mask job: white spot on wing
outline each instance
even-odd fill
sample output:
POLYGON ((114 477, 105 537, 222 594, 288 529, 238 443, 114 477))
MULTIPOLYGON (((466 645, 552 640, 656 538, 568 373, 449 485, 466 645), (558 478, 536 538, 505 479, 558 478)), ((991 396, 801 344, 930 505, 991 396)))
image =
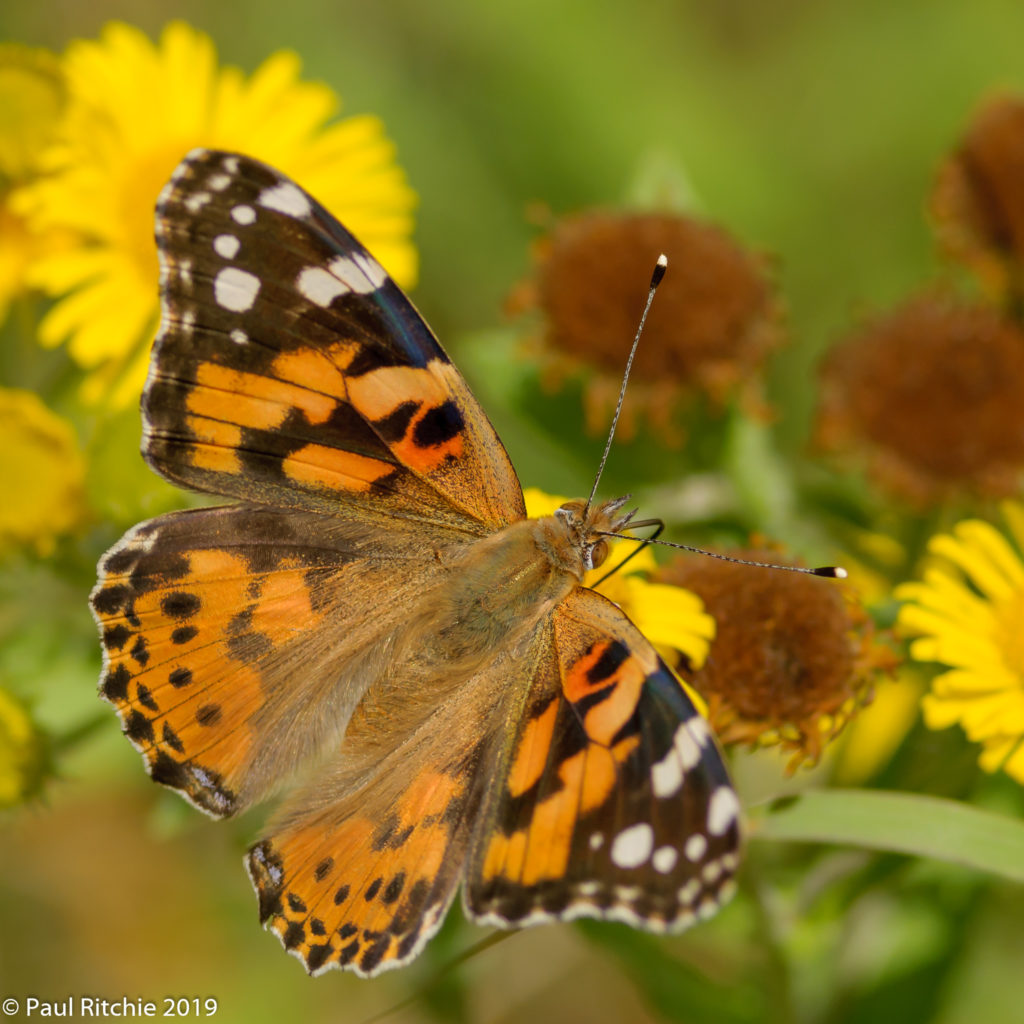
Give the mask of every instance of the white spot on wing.
POLYGON ((701 891, 702 887, 700 881, 695 878, 690 878, 678 891, 677 895, 680 903, 686 906, 692 905, 694 901, 701 891))
POLYGON ((376 261, 362 253, 355 253, 350 256, 335 257, 326 267, 312 266, 304 268, 296 278, 296 287, 310 301, 325 308, 336 298, 347 293, 370 294, 382 285, 387 279, 387 275, 376 261))
POLYGON ((245 344, 249 341, 249 338, 245 331, 236 328, 231 331, 229 337, 235 343, 240 345, 245 344))
POLYGON ((589 838, 589 846, 591 850, 597 850, 603 845, 604 839, 604 835, 599 832, 593 832, 589 838))
POLYGON ((688 860, 695 863, 701 860, 706 853, 708 844, 705 836, 699 833, 695 833, 688 838, 684 846, 684 854, 688 860))
POLYGON ((347 285, 351 290, 360 294, 368 294, 382 286, 387 280, 387 274, 379 264, 365 253, 354 253, 348 257, 336 257, 329 265, 330 271, 347 285))
POLYGON ((652 768, 651 775, 652 786, 655 796, 662 798, 670 797, 677 793, 682 785, 684 774, 678 753, 673 745, 663 759, 655 763, 652 768))
POLYGON ((616 835, 612 843, 610 853, 611 859, 616 866, 625 869, 638 867, 647 861, 651 854, 654 840, 653 831, 648 823, 640 823, 624 829, 616 835))
POLYGON ((231 177, 226 174, 215 174, 210 177, 207 183, 210 188, 215 191, 222 191, 227 188, 231 181, 231 177))
POLYGON ((655 851, 651 858, 652 864, 657 871, 663 874, 669 873, 674 867, 677 862, 678 856, 676 849, 670 846, 663 846, 655 851))
POLYGON ((678 726, 673 738, 673 745, 663 758, 652 766, 652 787, 655 795, 660 798, 666 798, 675 795, 682 786, 686 771, 694 767, 701 760, 703 748, 708 741, 710 735, 704 719, 696 715, 678 726))
POLYGON ((202 191, 198 191, 186 197, 184 201, 184 205, 188 212, 194 214, 198 213, 202 207, 211 201, 212 197, 208 192, 202 191))
POLYGON ((738 799, 734 790, 728 786, 720 786, 715 790, 710 799, 708 811, 708 830, 712 835, 719 836, 724 834, 737 819, 740 808, 738 799))
POLYGON ((255 275, 235 267, 226 267, 218 273, 214 281, 215 301, 223 308, 235 312, 243 312, 251 308, 255 301, 260 287, 260 281, 255 275))
POLYGON ((682 760, 685 770, 694 767, 701 758, 703 749, 709 740, 710 734, 705 720, 700 715, 695 715, 677 729, 674 742, 682 760))
POLYGON ((723 873, 723 868, 719 860, 713 860, 704 866, 701 873, 703 879, 707 884, 712 884, 718 880, 723 873))
POLYGON ((322 307, 327 308, 335 298, 350 291, 347 285, 341 281, 328 270, 322 267, 307 267, 300 272, 296 280, 296 286, 300 293, 311 302, 322 307))
POLYGON ((215 237, 213 244, 214 249, 218 255, 227 260, 232 260, 237 254, 240 247, 240 241, 236 236, 229 234, 222 234, 215 237))
POLYGON ((303 192, 292 182, 283 182, 278 185, 267 188, 258 196, 257 203, 265 208, 277 211, 297 218, 306 217, 311 213, 310 202, 303 192))
POLYGON ((252 206, 241 204, 232 208, 231 213, 231 217, 239 224, 245 226, 253 224, 256 219, 256 213, 252 206))

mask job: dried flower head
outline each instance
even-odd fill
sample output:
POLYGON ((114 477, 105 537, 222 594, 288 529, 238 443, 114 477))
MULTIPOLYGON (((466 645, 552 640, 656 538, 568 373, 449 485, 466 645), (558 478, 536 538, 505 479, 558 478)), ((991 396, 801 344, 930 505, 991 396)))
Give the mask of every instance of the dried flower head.
POLYGON ((940 168, 931 199, 931 214, 940 245, 949 255, 970 265, 988 292, 998 298, 1013 297, 1019 302, 1024 296, 1024 99, 1006 94, 987 101, 975 115, 960 144, 940 168))
POLYGON ((669 269, 650 313, 633 368, 630 394, 619 433, 632 434, 639 409, 667 440, 678 440, 677 406, 686 393, 706 394, 718 405, 743 385, 755 400, 751 376, 781 337, 779 308, 762 259, 747 252, 721 228, 684 216, 669 214, 619 214, 594 212, 561 220, 540 247, 535 279, 524 297, 526 305, 538 306, 545 320, 543 345, 548 381, 555 385, 571 374, 589 370, 585 392, 587 429, 596 434, 605 431, 646 295, 646 279, 660 253, 669 256, 669 269))
MULTIPOLYGON (((873 676, 888 663, 888 652, 875 643, 872 625, 845 585, 805 575, 742 565, 709 558, 679 557, 655 574, 656 580, 677 584, 697 594, 716 621, 716 632, 707 661, 689 679, 708 703, 710 724, 723 742, 779 747, 793 753, 787 770, 817 762, 825 746, 836 737, 860 706, 870 701, 873 676)), ((730 552, 738 557, 779 562, 778 554, 761 551, 730 552)))
POLYGON ((818 443, 831 450, 860 449, 873 475, 888 489, 920 504, 967 490, 995 496, 1014 494, 1019 488, 1024 449, 1024 331, 985 307, 961 304, 940 295, 924 295, 875 320, 831 351, 824 366, 818 428, 818 443))

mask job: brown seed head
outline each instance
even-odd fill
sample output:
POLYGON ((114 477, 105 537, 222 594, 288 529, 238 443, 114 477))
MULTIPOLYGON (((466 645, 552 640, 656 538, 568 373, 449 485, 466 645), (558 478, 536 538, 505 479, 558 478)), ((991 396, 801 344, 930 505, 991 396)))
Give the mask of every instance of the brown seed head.
POLYGON ((988 291, 1001 299, 1009 294, 1019 303, 1024 296, 1024 100, 1014 96, 999 96, 983 105, 971 122, 960 145, 940 167, 931 199, 931 213, 940 246, 952 257, 971 265, 988 291))
POLYGON ((646 295, 646 282, 659 254, 667 254, 670 266, 650 313, 633 368, 630 406, 643 410, 655 426, 670 418, 664 406, 676 405, 684 392, 700 392, 720 403, 751 375, 781 338, 779 307, 770 285, 764 261, 748 252, 719 227, 679 215, 591 213, 562 220, 541 246, 532 298, 545 318, 544 347, 552 380, 583 368, 592 371, 587 424, 597 433, 607 428, 606 406, 613 402, 646 295))
POLYGON ((824 448, 861 450, 874 476, 891 490, 914 502, 926 503, 967 489, 998 497, 1018 492, 1024 461, 1024 331, 986 307, 960 304, 940 295, 924 295, 875 320, 831 351, 823 367, 817 439, 824 448))
MULTIPOLYGON (((692 676, 692 683, 708 702, 711 725, 724 744, 778 745, 793 752, 789 770, 804 762, 815 763, 826 745, 869 698, 872 670, 883 660, 873 651, 871 623, 843 584, 804 575, 684 555, 660 569, 655 578, 687 588, 698 595, 716 622, 716 633, 706 664, 692 676)), ((761 551, 729 552, 753 560, 779 562, 778 553, 761 551)))

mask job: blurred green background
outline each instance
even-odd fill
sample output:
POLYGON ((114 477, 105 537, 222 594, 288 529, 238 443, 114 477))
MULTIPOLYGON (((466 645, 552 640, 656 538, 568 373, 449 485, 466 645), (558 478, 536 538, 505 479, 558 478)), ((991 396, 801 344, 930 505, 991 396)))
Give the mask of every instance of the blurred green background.
MULTIPOLYGON (((343 96, 345 113, 380 114, 420 200, 416 223, 422 276, 413 298, 487 405, 497 390, 471 338, 503 323, 502 301, 528 270, 532 211, 538 203, 558 214, 595 206, 613 206, 684 176, 700 209, 755 249, 774 255, 792 343, 771 362, 769 395, 780 411, 779 437, 794 451, 802 446, 813 406, 813 368, 821 352, 865 310, 881 308, 932 280, 938 268, 923 209, 937 164, 982 98, 1001 88, 1024 89, 1024 5, 1014 0, 911 0, 638 2, 353 3, 346 0, 260 0, 248 4, 11 0, 0 7, 0 38, 60 50, 74 37, 94 38, 106 20, 122 18, 155 37, 169 18, 180 17, 213 36, 222 61, 251 70, 273 50, 293 47, 303 58, 306 78, 325 80, 343 96)), ((735 991, 722 967, 721 950, 742 946, 753 965, 778 954, 758 946, 758 925, 740 903, 694 934, 663 941, 628 934, 621 926, 533 928, 484 952, 424 994, 417 994, 449 959, 484 934, 454 919, 417 965, 368 983, 335 973, 313 981, 260 928, 240 860, 261 816, 215 825, 150 783, 110 713, 95 735, 65 756, 45 803, 3 824, 0 834, 0 996, 217 997, 222 1021, 361 1021, 414 995, 394 1020, 553 1021, 715 1021, 717 1000, 733 1020, 1001 1022, 1024 1019, 1024 989, 1017 966, 1024 937, 1024 904, 1018 891, 967 901, 978 881, 926 863, 899 877, 909 911, 893 919, 885 904, 862 906, 854 922, 827 906, 790 936, 790 971, 778 986, 735 991), (858 929, 849 964, 823 970, 819 936, 846 927, 858 929), (940 907, 922 894, 944 893, 940 907)), ((5 577, 0 616, 6 640, 0 664, 15 679, 37 678, 35 711, 57 733, 93 716, 100 653, 85 600, 90 582, 27 571, 5 577)), ((494 416, 525 482, 572 490, 578 479, 559 485, 509 411, 494 416)), ((875 865, 877 884, 893 884, 897 858, 875 865)), ((558 416, 579 422, 579 403, 566 398, 558 416)))

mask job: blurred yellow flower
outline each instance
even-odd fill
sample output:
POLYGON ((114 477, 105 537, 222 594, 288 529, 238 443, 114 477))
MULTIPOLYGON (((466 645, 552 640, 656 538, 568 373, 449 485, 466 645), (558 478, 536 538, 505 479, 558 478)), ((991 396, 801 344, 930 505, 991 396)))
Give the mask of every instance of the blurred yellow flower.
POLYGON ((924 571, 923 581, 906 583, 896 589, 896 597, 904 602, 897 622, 908 633, 918 636, 910 645, 911 657, 922 662, 936 662, 950 668, 933 679, 931 690, 921 701, 926 726, 938 730, 959 722, 971 741, 982 744, 979 764, 989 773, 1001 769, 1024 783, 1024 551, 1024 505, 1007 501, 1002 507, 1011 539, 981 519, 961 521, 950 534, 935 535, 928 548, 939 560, 924 571))
POLYGON ((0 478, 4 486, 4 499, 0 504, 0 553, 25 544, 44 556, 52 551, 56 537, 74 527, 84 516, 84 464, 73 428, 69 423, 52 412, 32 392, 0 388, 0 434, 4 442, 0 450, 0 478))
POLYGON ((15 44, 0 44, 0 176, 7 181, 22 181, 35 169, 41 152, 51 140, 58 120, 64 108, 66 94, 64 78, 57 58, 48 51, 15 44))
POLYGON ((22 802, 37 790, 42 780, 46 756, 46 746, 42 736, 36 728, 23 705, 0 686, 0 808, 10 807, 22 802))
MULTIPOLYGON (((678 665, 681 656, 689 667, 698 668, 703 664, 715 633, 715 621, 704 612, 700 598, 679 586, 649 582, 645 577, 657 567, 649 547, 642 549, 622 570, 599 582, 637 550, 637 544, 624 540, 611 541, 609 557, 601 566, 587 574, 583 584, 592 587, 619 606, 673 667, 678 665)), ((547 494, 535 488, 525 488, 524 495, 528 515, 532 518, 551 515, 568 499, 547 494)))
POLYGON ((0 44, 0 324, 6 319, 11 302, 27 290, 27 271, 32 262, 53 251, 62 233, 50 231, 40 235, 29 230, 24 218, 12 209, 10 201, 12 186, 30 181, 41 153, 52 137, 65 103, 64 80, 56 57, 48 52, 13 44, 0 44))
POLYGON ((340 102, 328 85, 301 81, 299 56, 285 50, 272 55, 247 79, 237 67, 218 68, 212 40, 182 22, 172 22, 155 45, 138 29, 118 22, 107 25, 98 41, 78 40, 70 44, 63 62, 70 100, 57 139, 44 156, 48 176, 24 188, 16 198, 36 230, 58 227, 74 230, 84 241, 73 249, 38 261, 32 268, 32 281, 60 299, 41 324, 39 341, 50 347, 66 342, 75 361, 88 371, 83 399, 124 405, 136 399, 143 383, 157 314, 157 260, 153 237, 153 209, 160 190, 184 154, 197 145, 242 151, 271 163, 295 178, 339 217, 381 261, 401 285, 410 285, 416 276, 416 253, 410 239, 414 198, 378 118, 363 115, 327 124, 340 102))

